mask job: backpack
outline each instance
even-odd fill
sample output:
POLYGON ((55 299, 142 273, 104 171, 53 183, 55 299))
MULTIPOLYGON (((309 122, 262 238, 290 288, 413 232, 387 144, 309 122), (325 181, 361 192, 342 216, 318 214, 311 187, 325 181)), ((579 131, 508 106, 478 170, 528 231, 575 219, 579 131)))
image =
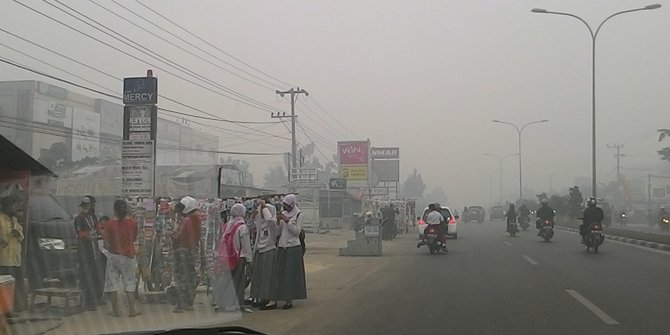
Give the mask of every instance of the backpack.
POLYGON ((228 232, 224 233, 223 238, 223 243, 220 254, 218 255, 219 261, 218 263, 220 267, 219 270, 232 271, 238 266, 240 260, 240 256, 238 252, 235 248, 233 240, 239 227, 245 223, 239 222, 234 225, 234 227, 228 232))
MULTIPOLYGON (((302 255, 304 256, 306 252, 305 233, 304 229, 301 229, 301 230, 298 237, 299 237, 300 242, 302 250, 302 255)), ((296 221, 297 221, 299 217, 302 212, 299 212, 296 217, 296 221)))

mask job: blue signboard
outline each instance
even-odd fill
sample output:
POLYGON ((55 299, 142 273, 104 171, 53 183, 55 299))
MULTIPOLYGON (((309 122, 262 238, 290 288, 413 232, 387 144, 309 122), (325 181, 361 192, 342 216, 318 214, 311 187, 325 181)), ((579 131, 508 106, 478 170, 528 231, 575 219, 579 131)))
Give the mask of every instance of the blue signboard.
POLYGON ((129 105, 157 104, 157 77, 137 77, 133 78, 124 78, 123 99, 124 104, 129 105))

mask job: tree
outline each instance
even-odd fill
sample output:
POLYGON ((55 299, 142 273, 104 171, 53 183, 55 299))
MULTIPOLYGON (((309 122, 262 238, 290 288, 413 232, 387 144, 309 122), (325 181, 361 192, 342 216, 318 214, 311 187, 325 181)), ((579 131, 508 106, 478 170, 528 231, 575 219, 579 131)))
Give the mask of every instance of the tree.
POLYGON ((573 187, 569 188, 569 194, 567 204, 568 205, 569 213, 572 217, 576 217, 580 216, 583 208, 583 198, 578 186, 573 187))
POLYGON ((269 168, 264 176, 264 187, 270 189, 280 189, 283 185, 287 183, 287 174, 284 168, 281 164, 277 164, 273 167, 269 168))
POLYGON ((549 198, 549 206, 555 210, 558 214, 564 214, 569 213, 569 210, 567 206, 567 202, 568 198, 567 196, 553 195, 549 198))
MULTIPOLYGON (((670 161, 670 147, 666 147, 662 149, 657 151, 659 155, 660 155, 662 160, 670 161)), ((663 141, 665 138, 670 136, 670 129, 658 129, 657 131, 659 134, 659 142, 663 141)))
POLYGON ((42 150, 40 157, 38 161, 46 167, 50 169, 66 168, 72 165, 72 162, 70 158, 70 151, 66 146, 64 142, 58 142, 52 144, 50 148, 46 150, 42 150))
POLYGON ((422 175, 418 173, 416 167, 412 173, 403 184, 402 191, 403 197, 408 198, 422 198, 425 190, 426 186, 422 178, 422 175))
POLYGON ((244 160, 236 158, 228 157, 226 160, 222 159, 220 160, 222 164, 233 165, 239 170, 241 177, 241 186, 253 186, 254 184, 253 173, 249 172, 250 168, 250 163, 244 160))
POLYGON ((439 202, 443 204, 447 203, 448 198, 445 192, 442 188, 441 186, 440 186, 432 188, 425 196, 426 197, 424 198, 430 202, 439 202))

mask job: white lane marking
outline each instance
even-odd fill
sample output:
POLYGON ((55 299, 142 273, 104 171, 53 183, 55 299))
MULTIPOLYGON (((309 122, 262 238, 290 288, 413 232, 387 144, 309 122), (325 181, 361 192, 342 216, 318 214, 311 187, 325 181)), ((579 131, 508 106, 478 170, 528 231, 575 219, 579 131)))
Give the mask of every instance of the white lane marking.
MULTIPOLYGON (((656 253, 667 256, 670 256, 670 251, 668 251, 637 245, 633 244, 615 240, 607 239, 606 240, 607 243, 613 243, 625 246, 632 247, 647 251, 656 253)), ((563 231, 559 230, 560 232, 570 234, 577 236, 579 236, 579 234, 575 232, 567 231, 563 231)))
POLYGON ((509 246, 512 247, 512 244, 510 242, 506 241, 504 243, 509 246))
POLYGON ((566 292, 591 311, 605 323, 609 325, 618 325, 619 323, 590 301, 575 290, 567 289, 566 288, 566 292))
POLYGON ((527 255, 523 255, 521 256, 532 265, 538 265, 538 263, 528 256, 527 255))

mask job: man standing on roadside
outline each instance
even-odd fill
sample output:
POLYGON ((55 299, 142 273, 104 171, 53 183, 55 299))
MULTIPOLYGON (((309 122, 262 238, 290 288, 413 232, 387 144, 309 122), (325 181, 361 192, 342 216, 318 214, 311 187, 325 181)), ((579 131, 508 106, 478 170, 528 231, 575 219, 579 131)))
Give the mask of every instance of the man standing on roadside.
POLYGON ((2 199, 1 203, 2 209, 0 213, 0 274, 6 275, 10 275, 15 278, 14 310, 17 311, 21 309, 21 293, 24 291, 22 266, 22 242, 24 238, 23 227, 17 220, 17 215, 21 210, 21 199, 17 196, 11 195, 2 199))
POLYGON ((128 298, 128 306, 129 308, 128 317, 134 317, 142 314, 135 309, 137 282, 136 274, 137 268, 137 254, 135 243, 137 239, 138 231, 137 222, 129 216, 128 206, 125 200, 119 199, 114 202, 114 210, 115 218, 107 222, 103 228, 103 241, 105 248, 108 252, 108 258, 106 263, 105 286, 104 290, 111 302, 112 308, 112 316, 116 317, 120 316, 119 308, 118 289, 119 278, 121 278, 126 293, 128 298))
POLYGON ((98 271, 97 264, 101 255, 98 249, 96 226, 95 219, 91 212, 92 204, 90 197, 82 197, 80 205, 80 212, 75 218, 74 224, 78 239, 78 254, 79 266, 78 270, 79 278, 79 284, 81 291, 81 305, 84 310, 93 311, 97 310, 100 298, 98 294, 99 290, 97 288, 98 271))

